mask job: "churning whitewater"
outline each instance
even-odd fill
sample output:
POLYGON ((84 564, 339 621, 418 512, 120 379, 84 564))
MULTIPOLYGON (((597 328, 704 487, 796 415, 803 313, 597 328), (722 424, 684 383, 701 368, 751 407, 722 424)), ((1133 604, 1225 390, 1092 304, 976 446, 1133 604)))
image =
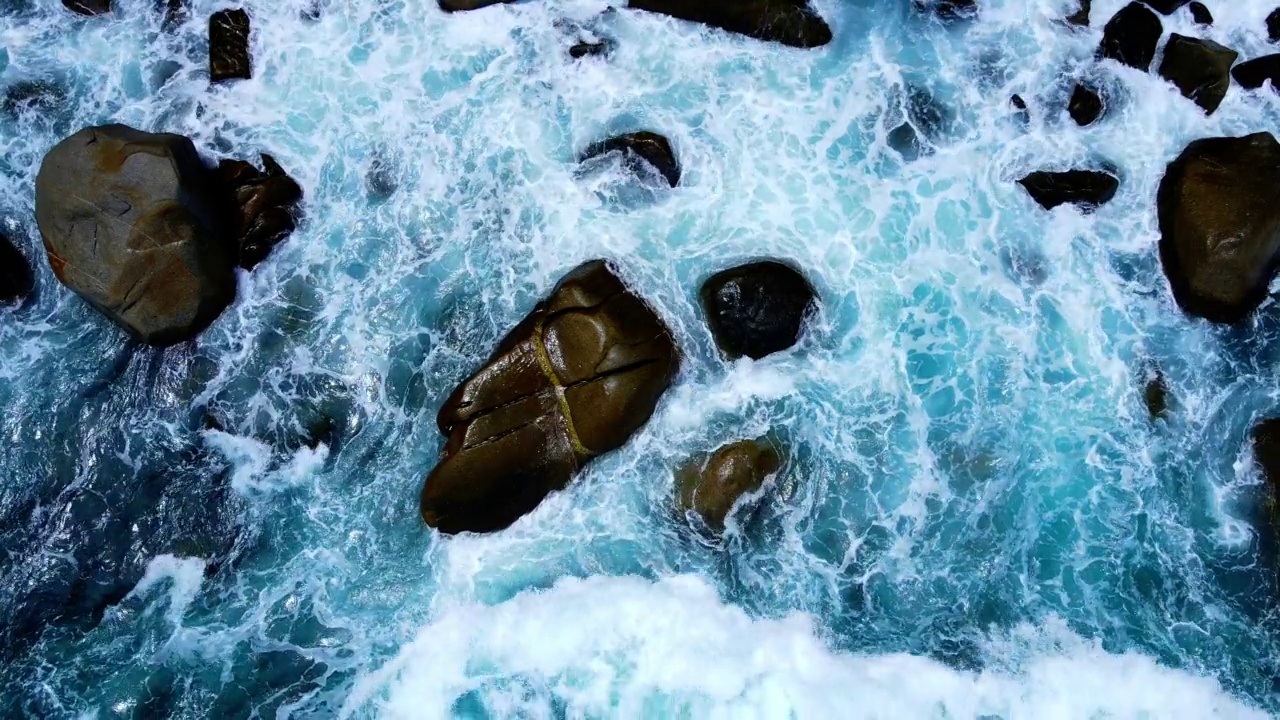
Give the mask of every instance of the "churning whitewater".
MULTIPOLYGON (((834 39, 802 50, 593 0, 531 0, 452 14, 415 0, 244 0, 251 22, 252 79, 210 84, 207 19, 226 2, 194 0, 175 18, 153 0, 116 0, 110 15, 80 17, 55 0, 0 0, 0 227, 33 266, 35 291, 0 310, 0 709, 3 717, 918 718, 1248 718, 1280 713, 1280 597, 1263 481, 1251 455, 1249 428, 1280 411, 1280 316, 1270 302, 1242 325, 1219 326, 1182 313, 1161 270, 1155 196, 1166 167, 1193 139, 1271 131, 1280 119, 1280 94, 1233 85, 1210 116, 1160 76, 1095 57, 1105 24, 1128 0, 1094 0, 1089 28, 1064 23, 1076 0, 982 0, 977 18, 942 20, 904 0, 813 0, 834 39), (36 222, 36 177, 46 152, 79 128, 112 123, 189 136, 208 162, 270 153, 305 192, 296 230, 251 272, 239 270, 235 300, 196 340, 160 350, 135 342, 54 278, 36 222), (500 533, 445 535, 423 525, 418 494, 445 446, 435 416, 451 393, 575 266, 602 257, 668 328, 681 356, 678 373, 645 426, 500 533), (761 258, 781 258, 801 269, 819 298, 797 345, 758 360, 725 358, 705 319, 698 288, 714 272, 761 258), (733 441, 763 436, 785 449, 781 468, 718 538, 694 531, 676 509, 678 466, 733 441), (585 173, 578 156, 602 138, 648 129, 668 138, 681 167, 678 186, 639 181, 616 159, 585 173), (1090 213, 1070 204, 1045 211, 1017 181, 1033 171, 1104 168, 1121 180, 1114 198, 1090 213), (1106 114, 1081 128, 1066 109, 1078 79, 1104 91, 1106 114), (1168 411, 1151 420, 1143 387, 1157 366, 1168 390, 1168 411), (608 56, 570 57, 570 45, 607 39, 608 56)), ((1208 1, 1214 24, 1198 25, 1186 8, 1160 17, 1164 32, 1212 39, 1250 58, 1269 54, 1266 0, 1208 1)))

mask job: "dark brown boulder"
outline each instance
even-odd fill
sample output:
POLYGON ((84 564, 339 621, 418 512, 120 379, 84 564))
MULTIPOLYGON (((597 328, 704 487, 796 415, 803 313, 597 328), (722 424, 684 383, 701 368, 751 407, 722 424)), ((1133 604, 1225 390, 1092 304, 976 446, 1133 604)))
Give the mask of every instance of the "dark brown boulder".
POLYGON ((700 292, 701 302, 713 335, 719 348, 731 359, 747 356, 757 360, 770 354, 790 348, 799 338, 805 319, 816 306, 816 297, 813 287, 798 270, 781 262, 766 260, 735 267, 714 274, 703 284, 700 292))
POLYGON ((514 2, 514 0, 438 0, 438 4, 441 10, 451 13, 475 10, 494 5, 514 2))
POLYGON ((1068 105, 1068 112, 1076 124, 1080 126, 1090 125, 1100 117, 1104 109, 1103 101, 1097 92, 1081 84, 1077 84, 1074 89, 1068 105))
POLYGON ((1169 15, 1188 3, 1190 0, 1144 0, 1149 6, 1165 15, 1169 15))
POLYGON ((7 303, 20 299, 31 291, 33 287, 33 276, 29 265, 26 259, 6 235, 0 234, 0 303, 7 303))
POLYGON ((781 468, 782 460, 777 450, 766 440, 743 440, 724 446, 709 456, 691 461, 677 472, 677 503, 681 513, 695 512, 712 531, 722 530, 729 515, 741 498, 759 490, 767 478, 781 468))
POLYGON ((1213 17, 1209 9, 1203 4, 1199 2, 1193 2, 1188 6, 1194 23, 1201 25, 1213 25, 1213 17))
POLYGON ((1037 203, 1047 210, 1068 203, 1075 204, 1085 212, 1090 212, 1113 198, 1119 186, 1119 179, 1108 172, 1080 170, 1073 170, 1062 172, 1036 171, 1018 181, 1037 203))
POLYGON ((247 162, 236 160, 223 160, 218 167, 219 183, 227 195, 235 219, 227 229, 232 234, 238 264, 245 269, 251 269, 268 256, 272 249, 286 238, 296 227, 296 206, 303 197, 301 188, 270 155, 262 154, 264 170, 260 170, 247 162))
POLYGON ((1185 312, 1221 323, 1236 323, 1248 317, 1267 296, 1267 290, 1280 262, 1280 143, 1268 132, 1237 138, 1213 138, 1194 141, 1168 167, 1157 194, 1161 261, 1175 299, 1185 312))
POLYGON ((549 297, 507 335, 484 366, 457 387, 439 412, 438 426, 447 439, 442 459, 424 483, 420 509, 425 523, 445 533, 488 532, 503 529, 534 509, 548 494, 566 487, 575 472, 592 458, 620 447, 647 421, 678 370, 679 356, 668 328, 642 300, 627 289, 604 261, 591 261, 573 270, 556 285, 549 297))
POLYGON ((1166 44, 1163 58, 1158 73, 1179 88, 1183 95, 1192 100, 1209 114, 1213 113, 1223 100, 1231 82, 1230 70, 1238 56, 1237 52, 1208 40, 1190 38, 1174 33, 1166 44))
POLYGON ((146 133, 119 124, 84 129, 56 145, 45 157, 36 180, 36 216, 55 277, 142 341, 155 345, 166 345, 192 338, 221 312, 235 296, 235 278, 226 244, 217 234, 219 205, 209 175, 190 140, 179 135, 146 133))
POLYGON ((634 174, 643 175, 650 169, 661 175, 671 187, 677 186, 681 176, 680 168, 670 143, 664 136, 648 131, 642 131, 613 137, 591 144, 579 157, 579 162, 584 162, 613 153, 621 153, 624 166, 634 174))
POLYGON ((1104 29, 1104 35, 1097 54, 1101 58, 1108 58, 1143 71, 1148 71, 1154 57, 1159 40, 1163 32, 1163 26, 1158 16, 1149 7, 1137 2, 1133 2, 1123 8, 1109 20, 1104 29))
POLYGON ((1086 27, 1090 25, 1091 0, 1080 0, 1078 10, 1065 18, 1069 24, 1082 27, 1086 27))
POLYGON ((112 0, 62 0, 62 4, 69 10, 78 14, 88 16, 95 16, 110 13, 112 10, 112 0))
POLYGON ((1246 89, 1256 89, 1262 86, 1265 82, 1270 81, 1273 91, 1280 87, 1280 54, 1272 54, 1240 63, 1232 68, 1231 73, 1236 82, 1246 89))
POLYGON ((242 9, 232 9, 215 12, 209 19, 209 52, 211 81, 216 83, 236 79, 250 79, 252 74, 250 51, 250 37, 251 25, 249 15, 242 9))
POLYGON ((813 48, 828 44, 833 37, 829 26, 804 0, 629 0, 629 8, 662 14, 679 19, 703 24, 766 41, 776 42, 797 48, 813 48))

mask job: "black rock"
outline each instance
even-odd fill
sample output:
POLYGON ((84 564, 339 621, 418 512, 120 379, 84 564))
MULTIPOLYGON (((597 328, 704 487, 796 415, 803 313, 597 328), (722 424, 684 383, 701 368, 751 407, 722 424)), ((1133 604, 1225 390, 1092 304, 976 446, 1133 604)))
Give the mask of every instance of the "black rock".
POLYGON ((1239 85, 1247 89, 1255 89, 1261 87, 1267 80, 1271 82, 1273 90, 1280 88, 1280 54, 1273 54, 1240 63, 1232 68, 1231 74, 1239 85))
POLYGON ((622 154, 624 166, 632 172, 642 175, 649 167, 656 171, 674 188, 678 185, 681 175, 680 168, 669 141, 665 137, 652 132, 642 131, 614 137, 592 144, 579 156, 579 161, 583 162, 617 152, 622 154))
POLYGON ((1199 2, 1192 2, 1189 7, 1190 12, 1195 23, 1201 25, 1213 25, 1213 16, 1207 7, 1203 4, 1199 2))
POLYGON ((913 0, 913 4, 918 11, 930 12, 945 20, 966 19, 974 17, 978 14, 977 0, 913 0))
POLYGON ((95 16, 110 13, 112 9, 112 0, 62 0, 62 4, 69 10, 78 14, 89 16, 95 16))
POLYGON ((1105 109, 1101 98, 1095 91, 1081 84, 1076 84, 1068 106, 1068 111, 1073 120, 1080 126, 1086 126, 1096 121, 1105 109))
POLYGON ((1017 109, 1023 111, 1027 110, 1027 105, 1024 99, 1019 94, 1014 94, 1010 100, 1011 104, 1017 109))
POLYGON ((712 26, 758 39, 800 48, 813 48, 828 44, 832 38, 831 30, 822 17, 809 7, 806 0, 629 0, 628 7, 712 26))
POLYGON ((1144 387, 1144 402, 1148 410, 1150 419, 1155 420, 1165 417, 1169 406, 1169 391, 1166 379, 1161 371, 1154 365, 1148 369, 1146 381, 1144 387))
POLYGON ((157 0, 157 6, 163 15, 162 28, 167 31, 172 30, 181 24, 186 18, 188 10, 186 0, 157 0))
POLYGON ((1098 52, 1099 58, 1108 58, 1143 71, 1148 71, 1154 57, 1159 40, 1163 32, 1163 27, 1158 16, 1149 8, 1139 2, 1133 2, 1120 10, 1105 26, 1103 39, 1098 52))
POLYGON ((1066 17, 1066 21, 1072 25, 1088 27, 1090 23, 1091 0, 1080 0, 1080 7, 1076 12, 1066 17))
POLYGON ((1266 24, 1268 32, 1268 37, 1271 42, 1280 42, 1280 7, 1268 15, 1266 19, 1266 24))
POLYGON ((1183 95, 1192 100, 1209 114, 1213 113, 1223 100, 1231 82, 1230 68, 1238 56, 1237 52, 1211 41, 1187 37, 1173 33, 1166 45, 1164 55, 1158 73, 1179 88, 1183 95))
POLYGON ((1119 179, 1107 172, 1080 170, 1073 170, 1064 172, 1051 172, 1039 171, 1032 173, 1018 181, 1037 203, 1047 210, 1066 203, 1075 204, 1085 212, 1089 212, 1113 198, 1119 186, 1119 179))
POLYGON ((439 0, 438 4, 441 10, 449 13, 475 10, 494 5, 512 2, 515 0, 439 0))
POLYGON ((1186 4, 1190 0, 1144 0, 1149 6, 1165 15, 1171 14, 1186 4))
POLYGON ((920 155, 932 153, 935 145, 945 133, 952 119, 952 113, 946 108, 927 90, 914 86, 908 86, 902 96, 902 112, 905 117, 905 121, 891 130, 886 137, 887 144, 909 161, 917 159, 920 155))
POLYGON ((0 303, 7 303, 18 299, 29 293, 33 287, 33 277, 27 260, 8 238, 0 233, 0 303))
POLYGON ((1245 320, 1265 299, 1280 262, 1280 179, 1280 145, 1270 133, 1259 133, 1243 137, 1208 138, 1192 142, 1168 167, 1157 194, 1161 263, 1176 302, 1185 312, 1227 325, 1245 320))
POLYGON ((798 341, 805 317, 816 305, 815 291, 805 277, 793 267, 776 261, 766 260, 731 268, 717 273, 704 282, 700 292, 701 302, 713 335, 719 348, 731 359, 747 356, 757 360, 771 354, 791 347, 798 341))
POLYGON ((1280 488, 1280 418, 1266 419, 1255 425, 1251 432, 1254 458, 1269 484, 1276 488, 1280 488))
POLYGON ((297 206, 303 198, 303 190, 270 155, 262 153, 263 171, 244 161, 224 160, 219 163, 216 175, 227 208, 228 228, 236 251, 236 260, 240 267, 251 270, 268 256, 273 249, 290 235, 296 226, 297 206))
POLYGON ((1029 123, 1030 119, 1030 115, 1028 111, 1028 107, 1025 101, 1020 95, 1015 94, 1010 98, 1010 102, 1015 109, 1014 114, 1018 121, 1024 124, 1029 123))
POLYGON ((584 41, 580 41, 576 43, 569 48, 569 56, 574 59, 579 59, 590 56, 602 57, 606 57, 611 53, 613 44, 612 42, 602 40, 593 42, 584 41))
POLYGON ((251 25, 249 15, 242 8, 215 12, 209 19, 209 51, 211 80, 216 83, 234 79, 248 79, 252 76, 249 40, 251 25))

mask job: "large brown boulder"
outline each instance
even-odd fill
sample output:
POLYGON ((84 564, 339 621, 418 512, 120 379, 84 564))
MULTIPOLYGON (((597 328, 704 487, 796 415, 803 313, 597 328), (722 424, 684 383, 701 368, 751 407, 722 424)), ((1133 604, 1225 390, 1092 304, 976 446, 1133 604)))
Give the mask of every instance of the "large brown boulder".
POLYGON ((438 426, 447 439, 442 460, 424 482, 420 510, 425 523, 445 533, 486 532, 501 530, 532 510, 550 493, 564 488, 578 469, 591 458, 620 447, 648 420, 678 369, 679 355, 667 327, 641 299, 629 291, 603 260, 584 263, 564 277, 542 303, 501 341, 489 361, 455 390, 439 412, 438 426))
POLYGON ((770 41, 800 48, 813 48, 828 44, 832 38, 831 30, 822 17, 809 7, 807 0, 629 0, 628 7, 707 25, 766 41, 770 41))
POLYGON ((60 142, 46 155, 36 180, 36 216, 54 276, 140 340, 157 346, 188 340, 210 323, 234 297, 236 288, 231 255, 216 231, 219 205, 210 186, 211 178, 190 140, 179 135, 146 133, 120 124, 87 128, 60 142))
POLYGON ((740 499, 760 489, 766 479, 781 468, 781 457, 772 444, 764 440, 743 440, 722 447, 708 457, 693 460, 677 472, 678 506, 681 512, 695 512, 709 528, 716 531, 723 529, 726 519, 740 499))
POLYGON ((1117 12, 1105 26, 1103 38, 1097 53, 1099 58, 1108 58, 1143 71, 1147 71, 1155 55, 1159 40, 1163 33, 1163 26, 1157 15, 1151 9, 1139 2, 1132 2, 1117 12))
POLYGON ((1161 261, 1176 301, 1187 312, 1219 323, 1236 323, 1248 317, 1267 296, 1267 290, 1280 262, 1280 143, 1268 132, 1237 138, 1213 138, 1194 141, 1169 166, 1157 193, 1161 261))
POLYGON ((1223 101, 1231 83, 1231 68, 1238 56, 1237 52, 1212 41, 1186 37, 1173 32, 1166 44, 1158 74, 1176 85, 1184 96, 1192 100, 1209 114, 1213 113, 1223 101))

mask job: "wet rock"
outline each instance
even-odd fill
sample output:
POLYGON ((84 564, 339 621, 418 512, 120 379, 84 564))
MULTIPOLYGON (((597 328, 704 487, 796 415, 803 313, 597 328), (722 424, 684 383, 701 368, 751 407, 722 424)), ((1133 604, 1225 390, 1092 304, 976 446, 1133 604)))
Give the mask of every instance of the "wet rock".
POLYGON ((88 16, 95 16, 110 13, 112 10, 112 0, 62 0, 62 4, 69 10, 78 14, 88 16))
POLYGON ((20 299, 31 291, 33 287, 33 278, 30 267, 26 259, 22 254, 6 236, 0 234, 0 303, 7 303, 20 299))
POLYGON ((1168 167, 1157 194, 1161 262, 1176 301, 1188 313, 1221 323, 1236 323, 1248 317, 1265 298, 1280 259, 1280 159, 1280 143, 1268 132, 1237 138, 1210 138, 1192 142, 1168 167))
POLYGON ((612 51, 613 44, 610 41, 581 41, 577 42, 569 48, 569 54, 572 59, 580 59, 586 57, 607 57, 612 51))
POLYGON ((187 0, 157 0, 157 4, 162 12, 162 28, 167 31, 171 31, 181 25, 186 20, 188 13, 187 0))
POLYGON ((1103 101, 1097 92, 1081 84, 1077 84, 1074 89, 1068 105, 1068 112, 1078 126, 1088 126, 1097 120, 1101 115, 1104 109, 1103 101))
POLYGON ((1273 54, 1240 63, 1232 68, 1231 73, 1236 82, 1246 89, 1257 89, 1266 82, 1270 80, 1273 90, 1280 88, 1280 54, 1273 54))
POLYGON ((707 25, 762 40, 776 42, 797 48, 813 48, 828 44, 833 37, 829 26, 804 0, 629 0, 628 7, 707 25))
POLYGON ((716 342, 723 353, 731 359, 747 356, 757 360, 770 354, 790 348, 798 341, 805 318, 816 306, 815 291, 806 278, 791 266, 773 260, 765 260, 735 267, 716 273, 703 283, 700 292, 701 303, 716 342))
POLYGON ((759 490, 767 478, 779 470, 782 463, 779 452, 765 440, 743 440, 722 447, 708 457, 691 461, 677 472, 678 507, 681 513, 693 512, 700 516, 703 522, 714 531, 722 530, 729 515, 739 500, 759 490))
POLYGON ((613 153, 621 153, 623 157, 623 164, 629 171, 642 176, 648 172, 655 171, 663 177, 671 187, 677 186, 681 176, 680 168, 670 143, 664 136, 649 131, 642 131, 613 137, 590 145, 580 156, 579 161, 584 162, 613 153))
POLYGON ((1024 125, 1030 122, 1030 117, 1027 104, 1020 95, 1014 94, 1010 99, 1010 103, 1015 109, 1014 115, 1017 120, 1024 125))
POLYGON ((573 270, 556 285, 549 296, 503 339, 485 365, 458 386, 439 412, 438 426, 448 439, 440 462, 425 481, 420 508, 425 523, 446 533, 495 531, 503 529, 538 506, 547 495, 565 487, 576 471, 592 458, 618 448, 646 423, 678 369, 679 355, 667 327, 640 298, 627 289, 604 261, 591 261, 573 270))
POLYGON ((15 117, 27 112, 54 113, 60 110, 67 102, 67 92, 61 87, 51 82, 42 80, 18 81, 6 88, 1 106, 5 114, 15 117))
POLYGON ((1144 387, 1144 402, 1148 410, 1150 419, 1155 420, 1165 417, 1169 406, 1169 390, 1165 377, 1158 367, 1150 366, 1147 371, 1144 387))
POLYGON ((246 162, 237 160, 224 160, 219 163, 217 172, 219 183, 234 208, 232 234, 237 264, 246 269, 251 269, 267 257, 273 248, 285 239, 296 227, 296 206, 304 196, 301 188, 270 155, 262 154, 263 171, 246 162))
POLYGON ((211 81, 215 83, 236 79, 250 79, 252 74, 249 39, 251 28, 250 18, 243 9, 233 9, 216 12, 209 19, 209 49, 211 81))
POLYGON ((441 10, 451 13, 476 10, 494 5, 514 2, 514 0, 439 0, 438 4, 441 10))
POLYGON ((912 0, 913 4, 917 11, 930 12, 942 19, 947 20, 968 19, 976 16, 978 12, 977 0, 912 0))
POLYGON ((219 204, 211 187, 210 176, 189 139, 178 135, 145 133, 119 124, 84 129, 59 143, 45 157, 36 180, 36 215, 54 276, 107 316, 144 342, 163 346, 193 338, 221 312, 236 294, 231 256, 217 232, 219 204))
POLYGON ((1254 459, 1262 472, 1273 493, 1280 492, 1280 418, 1269 418, 1257 423, 1251 431, 1251 437, 1254 459))
POLYGON ((1071 24, 1076 26, 1087 27, 1090 23, 1091 0, 1080 0, 1079 7, 1077 11, 1066 17, 1066 21, 1071 24))
POLYGON ((1209 114, 1213 113, 1223 100, 1231 82, 1230 69, 1238 56, 1237 52, 1211 41, 1187 37, 1174 33, 1166 44, 1163 58, 1158 73, 1179 88, 1183 95, 1192 100, 1209 114))
POLYGON ((1159 40, 1163 32, 1163 26, 1158 16, 1149 8, 1139 2, 1133 2, 1120 10, 1105 26, 1103 39, 1098 52, 1099 58, 1108 58, 1143 71, 1148 71, 1154 57, 1159 40))
POLYGON ((1203 4, 1199 2, 1192 2, 1189 7, 1193 22, 1199 25, 1213 25, 1213 17, 1209 9, 1203 4))
POLYGON ((1149 6, 1165 15, 1169 15, 1188 3, 1189 0, 1144 0, 1149 6))
POLYGON ((1280 42, 1280 8, 1277 8, 1268 15, 1265 21, 1268 32, 1268 37, 1271 42, 1280 42))
POLYGON ((1039 171, 1032 173, 1018 181, 1037 203, 1048 211, 1066 203, 1075 204, 1085 212, 1090 212, 1113 198, 1119 186, 1119 179, 1107 172, 1084 170, 1073 170, 1062 172, 1039 171))

